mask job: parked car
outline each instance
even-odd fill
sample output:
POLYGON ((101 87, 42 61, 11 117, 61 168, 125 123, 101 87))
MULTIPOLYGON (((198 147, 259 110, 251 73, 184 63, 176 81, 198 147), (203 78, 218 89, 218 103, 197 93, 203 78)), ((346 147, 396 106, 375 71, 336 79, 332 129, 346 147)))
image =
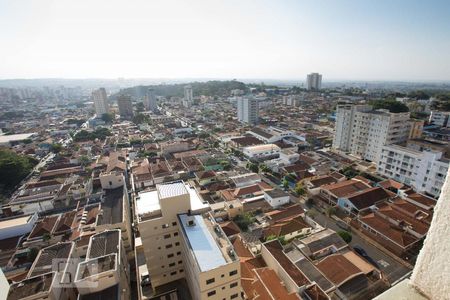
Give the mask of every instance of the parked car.
POLYGON ((373 260, 367 253, 363 248, 357 245, 353 246, 353 248, 355 251, 356 252, 366 260, 374 266, 379 269, 379 267, 378 263, 373 260))

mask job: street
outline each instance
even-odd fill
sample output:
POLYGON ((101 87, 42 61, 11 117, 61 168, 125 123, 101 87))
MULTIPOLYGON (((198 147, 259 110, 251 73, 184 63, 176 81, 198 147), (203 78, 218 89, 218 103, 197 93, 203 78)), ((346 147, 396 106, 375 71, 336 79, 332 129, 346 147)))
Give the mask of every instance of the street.
MULTIPOLYGON (((348 244, 351 246, 359 246, 363 248, 371 258, 377 262, 381 271, 383 272, 388 280, 391 284, 402 277, 406 274, 411 271, 410 269, 405 266, 389 256, 371 244, 367 242, 356 233, 352 229, 352 241, 348 244)), ((335 220, 319 212, 318 211, 314 218, 314 220, 322 226, 337 231, 344 230, 337 226, 335 220)))

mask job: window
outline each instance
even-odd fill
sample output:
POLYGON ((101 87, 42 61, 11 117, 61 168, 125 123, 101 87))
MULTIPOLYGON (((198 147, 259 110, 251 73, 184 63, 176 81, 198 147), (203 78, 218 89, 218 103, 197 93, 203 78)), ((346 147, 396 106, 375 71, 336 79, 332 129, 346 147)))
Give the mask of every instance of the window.
POLYGON ((178 236, 178 232, 176 232, 175 231, 174 236, 178 236))
POLYGON ((172 226, 176 226, 177 224, 177 222, 172 222, 172 226))
POLYGON ((206 284, 210 284, 215 282, 215 279, 213 278, 206 280, 206 284))
POLYGON ((181 255, 181 252, 179 251, 175 254, 177 254, 177 256, 181 255))
POLYGON ((238 296, 237 292, 236 294, 231 295, 230 299, 234 299, 238 297, 238 296))
POLYGON ((177 271, 173 271, 175 272, 171 272, 170 275, 173 276, 177 274, 177 271))
POLYGON ((172 244, 169 244, 164 247, 167 249, 172 248, 172 244))
POLYGON ((230 288, 233 288, 237 286, 238 284, 239 283, 235 282, 231 284, 230 283, 230 288))
POLYGON ((171 267, 175 266, 175 263, 171 263, 170 262, 169 267, 171 267))
POLYGON ((180 244, 181 243, 177 242, 176 241, 175 246, 179 246, 180 244))
POLYGON ((167 258, 171 258, 175 256, 174 255, 173 253, 168 255, 167 254, 167 258))
POLYGON ((182 273, 184 272, 184 269, 180 269, 179 272, 182 273))
POLYGON ((237 270, 232 270, 234 271, 229 272, 229 276, 233 276, 237 274, 237 270))
POLYGON ((164 239, 167 239, 171 237, 171 235, 170 234, 166 234, 165 236, 164 234, 164 239))
POLYGON ((178 260, 178 264, 182 264, 182 263, 181 259, 179 262, 178 260))
POLYGON ((169 224, 163 224, 161 227, 164 229, 168 228, 169 226, 169 224))
POLYGON ((208 298, 209 297, 210 297, 216 294, 216 291, 214 290, 207 293, 208 298))

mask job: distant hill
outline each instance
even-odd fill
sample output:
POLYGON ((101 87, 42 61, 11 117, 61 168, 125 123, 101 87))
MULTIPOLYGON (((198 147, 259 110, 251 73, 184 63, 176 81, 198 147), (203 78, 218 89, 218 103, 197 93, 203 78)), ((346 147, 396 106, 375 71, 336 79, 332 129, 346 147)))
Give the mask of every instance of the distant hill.
MULTIPOLYGON (((239 89, 247 91, 247 86, 242 82, 234 80, 230 81, 218 81, 196 82, 189 83, 192 87, 194 96, 204 95, 207 96, 226 96, 231 95, 231 91, 235 89, 239 89)), ((165 84, 163 85, 142 85, 124 89, 115 95, 111 96, 112 99, 116 99, 118 95, 125 94, 131 95, 133 97, 140 98, 145 96, 148 88, 154 88, 156 96, 175 97, 183 97, 184 93, 184 87, 189 84, 165 84)))

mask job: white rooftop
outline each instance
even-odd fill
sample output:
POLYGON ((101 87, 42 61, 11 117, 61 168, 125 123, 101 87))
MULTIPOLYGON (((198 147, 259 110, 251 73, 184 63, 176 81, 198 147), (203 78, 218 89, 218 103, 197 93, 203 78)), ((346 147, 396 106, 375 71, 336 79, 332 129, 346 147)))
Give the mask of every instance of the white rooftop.
POLYGON ((22 134, 4 135, 0 135, 0 144, 7 143, 11 142, 24 140, 29 138, 35 134, 36 133, 25 133, 27 134, 22 134))
POLYGON ((226 260, 223 255, 219 247, 215 241, 214 238, 208 229, 203 217, 199 215, 188 216, 187 214, 179 215, 181 225, 183 228, 189 242, 191 248, 201 271, 204 272, 214 269, 227 264, 226 260), (188 226, 187 223, 188 218, 193 218, 195 225, 193 226, 188 226))
POLYGON ((136 206, 138 214, 142 214, 160 210, 160 205, 158 197, 158 192, 159 191, 156 190, 152 191, 139 193, 139 198, 136 202, 136 206))
POLYGON ((139 198, 136 202, 137 213, 141 215, 161 210, 160 200, 163 199, 186 194, 189 194, 190 202, 190 208, 192 212, 201 211, 205 209, 209 208, 209 204, 200 197, 194 188, 180 181, 181 182, 168 183, 157 185, 157 190, 139 193, 139 198))
POLYGON ((176 182, 175 182, 160 184, 156 186, 159 193, 160 200, 161 199, 168 198, 183 195, 188 193, 184 183, 180 181, 176 182))
POLYGON ((21 217, 8 219, 6 220, 0 220, 0 229, 4 229, 27 224, 29 221, 33 216, 34 215, 29 215, 21 217))

